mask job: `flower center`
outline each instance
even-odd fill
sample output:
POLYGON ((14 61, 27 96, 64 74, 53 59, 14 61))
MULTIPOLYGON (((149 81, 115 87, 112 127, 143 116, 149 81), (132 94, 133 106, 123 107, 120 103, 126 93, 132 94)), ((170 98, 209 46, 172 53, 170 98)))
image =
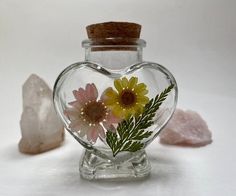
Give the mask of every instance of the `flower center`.
POLYGON ((123 90, 121 93, 120 98, 120 102, 124 107, 128 107, 133 106, 136 102, 136 96, 134 92, 130 90, 123 90))
POLYGON ((85 104, 85 105, 81 110, 81 114, 83 118, 84 121, 88 121, 90 123, 95 124, 100 122, 104 120, 105 120, 106 116, 108 115, 106 107, 103 102, 99 102, 95 101, 91 102, 90 101, 85 104))

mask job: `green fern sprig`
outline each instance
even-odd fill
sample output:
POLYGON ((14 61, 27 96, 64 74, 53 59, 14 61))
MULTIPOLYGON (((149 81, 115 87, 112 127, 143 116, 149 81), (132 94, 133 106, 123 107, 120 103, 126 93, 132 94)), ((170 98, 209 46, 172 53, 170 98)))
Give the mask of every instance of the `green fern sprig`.
POLYGON ((114 157, 120 152, 124 151, 135 152, 143 148, 144 144, 142 140, 149 137, 154 132, 144 130, 151 126, 154 122, 152 120, 160 106, 167 97, 168 93, 173 89, 174 85, 172 84, 162 92, 148 102, 145 106, 141 115, 134 117, 132 116, 126 120, 124 120, 118 124, 117 128, 117 132, 107 131, 106 134, 106 141, 107 143, 111 149, 114 157))

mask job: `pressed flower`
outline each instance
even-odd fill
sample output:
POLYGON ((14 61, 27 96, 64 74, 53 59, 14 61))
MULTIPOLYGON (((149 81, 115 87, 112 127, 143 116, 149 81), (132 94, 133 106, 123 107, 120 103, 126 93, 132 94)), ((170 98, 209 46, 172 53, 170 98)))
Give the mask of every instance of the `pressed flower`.
POLYGON ((114 116, 104 103, 103 99, 97 100, 98 96, 98 92, 96 87, 93 83, 91 84, 87 84, 85 89, 81 88, 72 92, 76 100, 68 104, 73 107, 65 109, 64 114, 69 118, 70 122, 69 127, 71 130, 76 132, 82 137, 86 136, 88 141, 96 142, 99 136, 103 138, 105 137, 104 126, 108 130, 113 130, 113 123, 118 123, 119 119, 114 116))
POLYGON ((148 103, 149 99, 146 95, 147 95, 148 91, 146 85, 143 83, 138 83, 138 78, 136 77, 132 77, 128 80, 125 76, 121 79, 116 79, 114 82, 115 90, 111 87, 106 89, 103 94, 104 103, 110 108, 115 116, 120 118, 123 119, 127 119, 129 116, 134 115, 139 115, 142 111, 146 103, 148 103))

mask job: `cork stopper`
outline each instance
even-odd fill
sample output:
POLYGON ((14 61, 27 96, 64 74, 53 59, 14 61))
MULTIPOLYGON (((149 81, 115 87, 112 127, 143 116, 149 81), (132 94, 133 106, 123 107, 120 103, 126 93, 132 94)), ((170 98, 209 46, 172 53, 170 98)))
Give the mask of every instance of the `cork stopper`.
POLYGON ((141 30, 141 25, 137 24, 138 23, 122 22, 106 22, 104 23, 99 23, 90 25, 86 27, 88 38, 92 41, 92 45, 95 46, 104 46, 104 47, 99 47, 91 49, 96 51, 101 50, 136 50, 133 46, 137 45, 137 39, 138 41, 140 36, 141 30), (105 47, 107 45, 109 45, 109 47, 105 47), (120 46, 122 45, 123 47, 120 46), (113 46, 115 47, 110 47, 113 46))
POLYGON ((88 38, 92 39, 103 38, 139 38, 140 36, 141 29, 141 25, 135 23, 123 22, 107 22, 103 23, 93 24, 86 27, 88 36, 88 38))

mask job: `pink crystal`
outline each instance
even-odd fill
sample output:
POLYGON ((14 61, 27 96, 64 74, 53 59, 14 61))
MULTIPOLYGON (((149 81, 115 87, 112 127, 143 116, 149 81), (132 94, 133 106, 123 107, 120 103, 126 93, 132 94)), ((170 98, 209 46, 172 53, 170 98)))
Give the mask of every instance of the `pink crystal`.
POLYGON ((32 74, 26 81, 23 86, 23 111, 20 122, 22 137, 19 143, 19 150, 24 153, 33 154, 41 153, 60 146, 64 139, 64 128, 62 123, 57 116, 53 106, 52 91, 46 83, 41 78, 34 74, 32 74))
POLYGON ((191 111, 190 110, 184 111, 180 109, 176 109, 176 110, 172 118, 167 125, 160 134, 160 142, 164 144, 178 145, 191 146, 203 146, 211 143, 212 141, 212 135, 209 129, 208 128, 207 124, 197 112, 191 111))

